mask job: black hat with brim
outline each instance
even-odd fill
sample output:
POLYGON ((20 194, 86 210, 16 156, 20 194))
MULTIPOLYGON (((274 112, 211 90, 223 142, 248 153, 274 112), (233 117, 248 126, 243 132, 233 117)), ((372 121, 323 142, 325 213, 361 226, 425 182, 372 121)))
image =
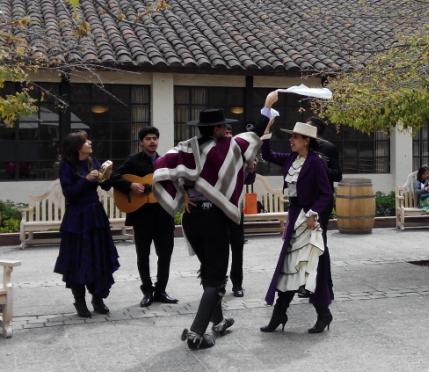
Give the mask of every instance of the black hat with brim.
POLYGON ((187 122, 187 125, 192 126, 214 126, 226 124, 231 124, 236 123, 239 121, 234 119, 225 118, 223 109, 207 109, 200 111, 199 120, 194 120, 187 122))

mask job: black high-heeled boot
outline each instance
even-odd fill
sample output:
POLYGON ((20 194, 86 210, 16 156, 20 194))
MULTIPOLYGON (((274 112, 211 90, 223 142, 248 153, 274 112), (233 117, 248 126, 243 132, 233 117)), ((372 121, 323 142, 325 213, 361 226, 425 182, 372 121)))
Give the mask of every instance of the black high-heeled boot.
POLYGON ((86 304, 85 297, 85 287, 83 286, 76 286, 78 287, 73 287, 71 288, 75 301, 74 305, 76 309, 78 316, 84 318, 91 318, 91 314, 86 304))
POLYGON ((93 296, 92 300, 92 304, 94 309, 94 312, 96 312, 100 314, 108 314, 110 310, 109 309, 104 303, 102 298, 94 296, 93 296))
POLYGON ((318 315, 317 320, 314 326, 308 330, 308 333, 314 334, 317 333, 322 333, 326 327, 328 331, 329 329, 331 321, 332 323, 333 317, 327 305, 314 305, 315 308, 318 315))
POLYGON ((274 332, 281 323, 282 325, 282 332, 284 332, 284 328, 286 323, 288 319, 286 312, 288 307, 294 296, 294 292, 289 291, 287 292, 282 292, 278 291, 278 297, 274 306, 272 316, 268 325, 260 328, 261 332, 274 332))

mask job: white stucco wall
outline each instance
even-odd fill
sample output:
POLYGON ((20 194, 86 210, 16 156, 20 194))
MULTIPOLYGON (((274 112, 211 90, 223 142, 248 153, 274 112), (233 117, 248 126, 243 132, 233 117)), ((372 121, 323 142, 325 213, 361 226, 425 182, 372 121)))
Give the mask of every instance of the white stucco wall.
POLYGON ((160 138, 158 152, 162 155, 174 146, 174 80, 172 74, 158 74, 154 73, 152 80, 152 125, 158 128, 160 132, 160 138))
POLYGON ((402 185, 406 182, 407 176, 414 170, 412 169, 413 163, 413 148, 411 131, 404 131, 399 127, 397 127, 391 131, 390 140, 390 155, 391 171, 393 178, 394 185, 402 185))
POLYGON ((19 181, 11 182, 0 182, 0 200, 10 200, 16 202, 20 202, 27 203, 29 200, 29 195, 34 196, 43 194, 49 190, 49 186, 53 181, 19 181))

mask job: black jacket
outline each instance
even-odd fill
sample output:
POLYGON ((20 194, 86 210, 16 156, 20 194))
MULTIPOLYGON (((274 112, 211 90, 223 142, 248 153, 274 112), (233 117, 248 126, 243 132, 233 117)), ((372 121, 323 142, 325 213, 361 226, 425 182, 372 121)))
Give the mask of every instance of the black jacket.
POLYGON ((315 151, 324 161, 327 166, 327 170, 329 179, 332 184, 332 188, 334 182, 338 182, 342 180, 342 170, 339 163, 339 156, 338 151, 335 145, 327 140, 318 141, 319 147, 315 151))
MULTIPOLYGON (((126 194, 131 193, 131 183, 122 179, 122 175, 127 174, 131 174, 136 176, 143 177, 154 172, 154 167, 152 159, 145 152, 140 152, 128 158, 112 175, 112 186, 116 189, 126 194)), ((158 203, 154 204, 146 204, 136 211, 127 214, 125 224, 128 226, 132 226, 140 224, 148 218, 150 214, 155 214, 165 216, 166 219, 171 219, 173 218, 166 213, 158 203)), ((155 157, 159 157, 158 153, 155 157)))

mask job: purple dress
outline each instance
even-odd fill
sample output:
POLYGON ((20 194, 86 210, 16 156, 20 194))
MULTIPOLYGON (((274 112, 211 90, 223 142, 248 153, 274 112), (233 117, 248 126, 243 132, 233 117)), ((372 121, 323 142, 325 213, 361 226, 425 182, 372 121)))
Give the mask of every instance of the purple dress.
MULTIPOLYGON (((320 218, 330 210, 333 196, 332 189, 327 173, 326 167, 324 163, 314 152, 310 150, 299 174, 296 186, 297 190, 297 197, 293 198, 293 202, 290 204, 288 214, 288 222, 284 237, 284 241, 274 273, 268 290, 265 299, 269 305, 273 303, 279 277, 282 270, 292 235, 293 235, 295 222, 302 208, 306 212, 310 209, 318 213, 320 218)), ((320 256, 317 270, 316 289, 314 294, 310 298, 310 302, 316 305, 329 305, 334 297, 333 293, 330 266, 329 252, 325 242, 325 252, 320 256)), ((297 153, 286 153, 272 152, 270 144, 270 140, 264 140, 262 147, 262 156, 264 160, 277 164, 283 167, 283 171, 285 176, 297 156, 297 153)), ((284 187, 287 187, 286 182, 284 187)))
MULTIPOLYGON (((80 161, 76 170, 67 162, 62 163, 59 173, 62 190, 66 200, 66 208, 60 229, 61 241, 59 253, 54 270, 55 272, 63 275, 63 280, 68 288, 85 284, 92 294, 102 298, 106 298, 114 281, 112 273, 119 268, 118 255, 116 248, 113 242, 108 219, 97 193, 98 183, 88 181, 85 177, 89 172, 88 161, 80 161)), ((99 185, 105 190, 109 190, 111 186, 109 180, 99 185)), ((100 166, 96 159, 92 158, 92 169, 99 169, 100 166)))

